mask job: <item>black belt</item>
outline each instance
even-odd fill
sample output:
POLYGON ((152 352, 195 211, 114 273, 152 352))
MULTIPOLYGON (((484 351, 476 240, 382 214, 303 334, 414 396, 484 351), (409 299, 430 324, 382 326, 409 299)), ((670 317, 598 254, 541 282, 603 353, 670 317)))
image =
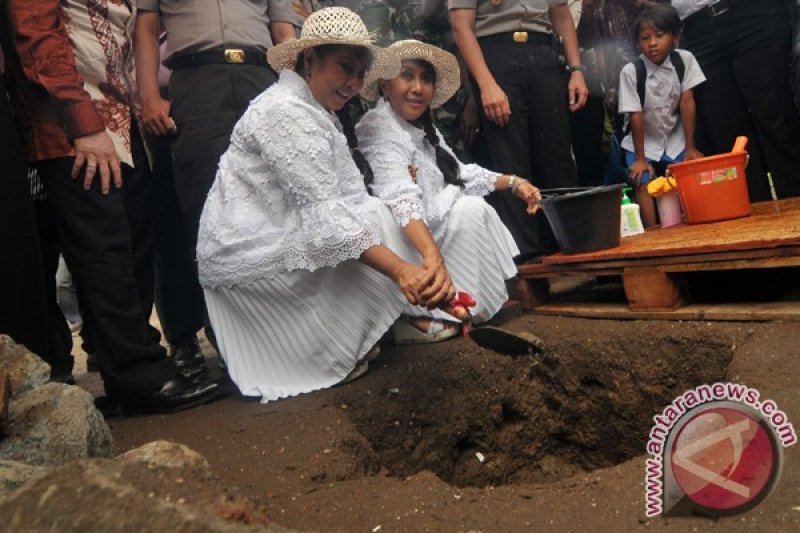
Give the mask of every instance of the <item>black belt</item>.
POLYGON ((167 66, 173 70, 177 70, 207 65, 220 64, 229 64, 238 65, 242 64, 253 65, 268 67, 266 53, 255 49, 228 48, 226 49, 219 49, 209 50, 175 56, 168 61, 167 66))
POLYGON ((740 1, 738 0, 716 0, 711 3, 697 12, 696 14, 700 14, 705 17, 713 18, 723 14, 728 11, 740 1))
POLYGON ((551 45, 553 42, 553 35, 550 33, 527 31, 519 31, 517 32, 504 32, 478 38, 479 44, 494 44, 501 43, 524 44, 540 44, 551 45))

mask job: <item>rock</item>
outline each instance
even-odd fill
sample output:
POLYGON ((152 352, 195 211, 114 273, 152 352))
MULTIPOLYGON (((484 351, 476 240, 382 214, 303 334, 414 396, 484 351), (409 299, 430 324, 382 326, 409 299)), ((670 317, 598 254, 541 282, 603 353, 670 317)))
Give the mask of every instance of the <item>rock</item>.
POLYGON ((210 466, 204 457, 185 445, 162 440, 148 443, 121 455, 116 459, 122 463, 129 463, 133 461, 146 463, 150 465, 171 468, 182 468, 186 467, 199 469, 210 473, 210 466))
POLYGON ((110 431, 101 413, 95 408, 92 396, 78 387, 56 383, 49 383, 16 397, 10 407, 7 428, 8 436, 0 442, 0 459, 14 460, 37 465, 59 465, 87 457, 111 457, 115 451, 110 431))
POLYGON ((158 442, 123 455, 116 459, 85 459, 58 468, 24 485, 0 503, 4 532, 82 531, 137 532, 143 531, 196 532, 245 532, 264 531, 281 532, 287 530, 268 524, 264 510, 252 502, 223 496, 212 485, 213 479, 208 474, 208 464, 203 457, 182 445, 158 442))
POLYGON ((0 371, 0 438, 5 434, 5 426, 8 415, 9 404, 12 392, 11 387, 10 377, 8 373, 4 371, 0 371))
POLYGON ((12 390, 16 397, 32 389, 48 382, 50 377, 50 366, 24 346, 16 343, 8 335, 0 335, 0 371, 8 372, 10 377, 12 390))
POLYGON ((50 468, 28 465, 21 462, 0 460, 0 501, 1 501, 25 483, 33 479, 40 477, 50 471, 50 468))

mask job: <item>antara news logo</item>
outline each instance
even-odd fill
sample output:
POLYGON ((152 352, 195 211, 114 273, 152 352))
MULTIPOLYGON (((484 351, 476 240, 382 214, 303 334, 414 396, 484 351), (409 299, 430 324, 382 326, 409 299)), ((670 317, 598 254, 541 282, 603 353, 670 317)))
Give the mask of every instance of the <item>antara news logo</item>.
POLYGON ((715 383, 711 385, 701 385, 680 395, 659 414, 654 417, 655 424, 649 434, 645 476, 646 516, 687 516, 699 514, 714 517, 737 514, 752 508, 766 498, 775 486, 780 475, 783 459, 782 449, 797 443, 797 435, 787 416, 773 400, 761 400, 759 391, 744 385, 732 383, 715 383))

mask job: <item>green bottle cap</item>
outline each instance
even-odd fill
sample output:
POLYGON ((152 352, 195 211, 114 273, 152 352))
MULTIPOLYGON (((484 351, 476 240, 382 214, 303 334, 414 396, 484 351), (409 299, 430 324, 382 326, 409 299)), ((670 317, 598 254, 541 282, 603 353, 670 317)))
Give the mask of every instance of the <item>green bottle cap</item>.
POLYGON ((625 187, 624 189, 623 187, 622 205, 626 205, 632 203, 631 199, 628 197, 627 192, 633 190, 629 187, 625 187))

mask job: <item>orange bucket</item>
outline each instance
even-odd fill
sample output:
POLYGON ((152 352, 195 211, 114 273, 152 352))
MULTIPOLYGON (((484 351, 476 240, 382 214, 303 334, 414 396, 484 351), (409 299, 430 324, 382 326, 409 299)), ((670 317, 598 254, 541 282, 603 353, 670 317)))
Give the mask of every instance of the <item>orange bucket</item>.
POLYGON ((743 151, 707 157, 669 165, 667 171, 675 177, 686 220, 690 224, 718 221, 748 216, 750 212, 750 203, 745 172, 747 153, 743 151))

